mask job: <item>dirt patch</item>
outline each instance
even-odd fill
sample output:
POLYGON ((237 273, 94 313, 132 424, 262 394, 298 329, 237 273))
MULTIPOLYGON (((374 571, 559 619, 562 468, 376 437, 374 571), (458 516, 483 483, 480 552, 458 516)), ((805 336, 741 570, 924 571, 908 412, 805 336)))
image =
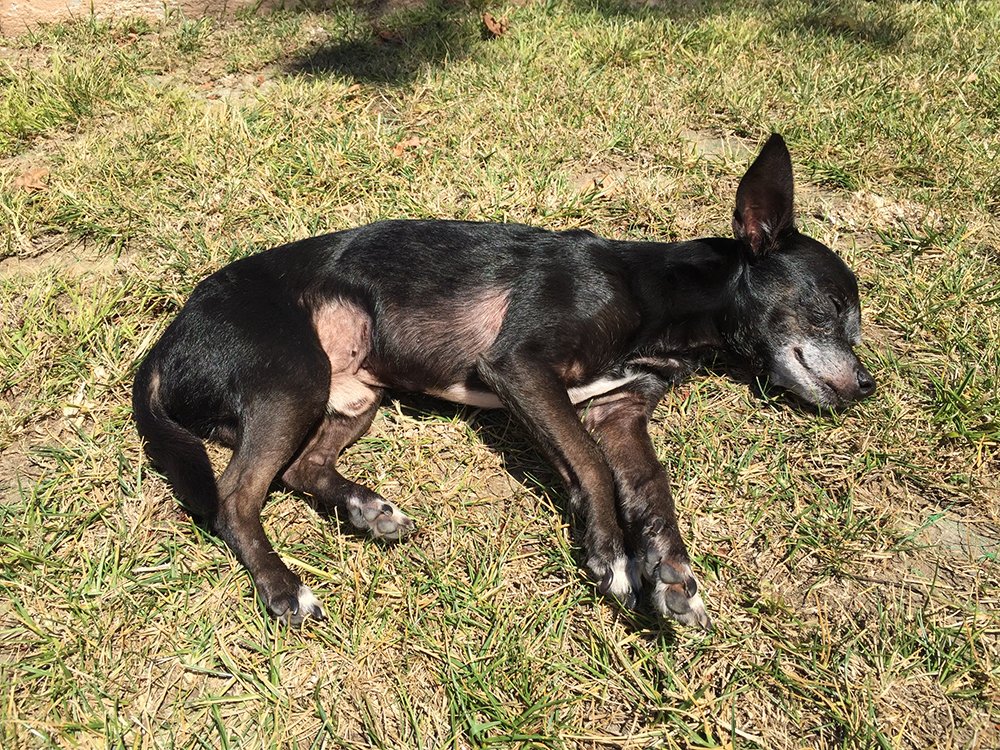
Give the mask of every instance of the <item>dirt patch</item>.
POLYGON ((27 456, 27 446, 22 442, 15 442, 0 453, 0 503, 5 505, 12 504, 19 494, 19 482, 30 483, 37 477, 30 476, 31 470, 31 464, 27 456))
POLYGON ((52 247, 42 250, 38 254, 21 257, 15 256, 0 258, 0 280, 18 277, 27 277, 40 275, 54 271, 66 276, 103 275, 112 273, 120 263, 121 256, 96 256, 79 249, 71 249, 62 243, 57 243, 52 247))
POLYGON ((916 543, 935 547, 947 556, 969 563, 974 563, 986 560, 1000 560, 1000 529, 984 521, 974 521, 960 517, 949 511, 931 517, 926 524, 914 529, 916 533, 913 538, 916 543))
POLYGON ((728 134, 703 130, 683 129, 679 134, 679 138, 686 144, 695 157, 710 159, 723 159, 749 162, 756 153, 756 146, 749 143, 745 140, 728 134))
POLYGON ((0 34, 21 34, 39 25, 95 16, 101 18, 120 16, 162 18, 172 12, 179 12, 192 18, 204 15, 230 16, 239 9, 249 7, 265 11, 278 7, 296 6, 295 0, 175 0, 171 3, 160 0, 32 0, 28 3, 21 0, 0 0, 0 34))

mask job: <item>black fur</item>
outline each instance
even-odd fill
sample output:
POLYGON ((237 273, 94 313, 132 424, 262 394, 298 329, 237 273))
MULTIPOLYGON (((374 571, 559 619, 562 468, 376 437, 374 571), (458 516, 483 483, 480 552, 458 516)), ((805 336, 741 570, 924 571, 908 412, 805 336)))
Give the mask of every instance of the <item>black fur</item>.
POLYGON ((133 412, 150 457, 162 469, 187 507, 223 537, 250 571, 270 612, 292 622, 323 615, 318 603, 274 553, 259 524, 259 510, 275 477, 379 536, 400 537, 413 526, 400 511, 371 491, 340 476, 334 466, 339 452, 368 428, 383 388, 424 392, 482 405, 504 405, 518 418, 562 476, 586 528, 580 546, 601 590, 632 604, 645 580, 657 609, 681 622, 709 626, 678 526, 666 474, 656 459, 645 428, 653 408, 671 383, 689 373, 704 357, 723 352, 740 357, 807 402, 835 408, 870 394, 875 385, 852 351, 859 338, 859 295, 854 275, 830 249, 794 229, 791 163, 782 139, 773 135, 740 184, 733 221, 736 239, 710 238, 671 244, 606 240, 584 231, 552 232, 526 226, 444 221, 389 221, 289 244, 234 262, 203 281, 137 371, 133 412), (200 439, 217 440, 234 448, 233 459, 217 483, 200 439))

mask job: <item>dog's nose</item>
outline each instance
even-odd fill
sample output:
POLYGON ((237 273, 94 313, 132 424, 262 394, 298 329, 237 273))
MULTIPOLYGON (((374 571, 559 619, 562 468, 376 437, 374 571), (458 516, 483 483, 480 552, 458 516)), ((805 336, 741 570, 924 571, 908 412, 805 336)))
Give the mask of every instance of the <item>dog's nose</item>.
POLYGON ((862 367, 858 367, 857 372, 857 380, 859 399, 868 398, 876 389, 876 385, 874 380, 870 374, 862 367))

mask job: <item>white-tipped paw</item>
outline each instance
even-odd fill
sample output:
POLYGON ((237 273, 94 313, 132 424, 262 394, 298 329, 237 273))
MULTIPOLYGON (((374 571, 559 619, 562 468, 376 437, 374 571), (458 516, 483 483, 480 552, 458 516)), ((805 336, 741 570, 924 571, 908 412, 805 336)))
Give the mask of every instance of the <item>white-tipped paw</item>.
POLYGON ((653 605, 661 615, 671 618, 684 625, 697 626, 708 632, 712 629, 712 623, 698 591, 697 581, 686 564, 680 566, 681 570, 665 565, 661 566, 659 579, 655 582, 652 593, 653 605))
POLYGON ((376 495, 370 497, 362 498, 355 496, 351 497, 348 502, 348 509, 351 523, 357 528, 369 531, 373 537, 389 540, 397 540, 407 535, 415 530, 415 525, 413 521, 393 504, 376 495))
POLYGON ((270 604, 269 608, 274 616, 280 621, 288 625, 296 627, 302 624, 305 619, 324 620, 325 616, 321 603, 306 585, 300 585, 294 595, 282 597, 270 604))
POLYGON ((592 560, 588 565, 593 572, 598 581, 598 590, 602 595, 612 597, 628 608, 634 608, 637 600, 637 592, 641 586, 633 561, 623 555, 614 559, 608 564, 592 560))

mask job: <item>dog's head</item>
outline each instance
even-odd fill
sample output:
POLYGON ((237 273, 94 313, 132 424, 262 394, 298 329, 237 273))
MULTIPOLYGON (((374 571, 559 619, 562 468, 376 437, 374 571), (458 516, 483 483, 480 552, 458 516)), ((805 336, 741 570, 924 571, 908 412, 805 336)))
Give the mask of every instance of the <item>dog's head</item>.
POLYGON ((860 343, 860 304, 856 276, 833 251, 821 243, 798 232, 794 227, 792 166, 790 156, 782 138, 773 134, 739 184, 733 220, 734 235, 742 244, 744 263, 738 286, 732 320, 736 348, 746 354, 765 371, 770 383, 784 388, 810 404, 826 408, 836 408, 869 396, 875 389, 874 381, 852 349, 860 343))

